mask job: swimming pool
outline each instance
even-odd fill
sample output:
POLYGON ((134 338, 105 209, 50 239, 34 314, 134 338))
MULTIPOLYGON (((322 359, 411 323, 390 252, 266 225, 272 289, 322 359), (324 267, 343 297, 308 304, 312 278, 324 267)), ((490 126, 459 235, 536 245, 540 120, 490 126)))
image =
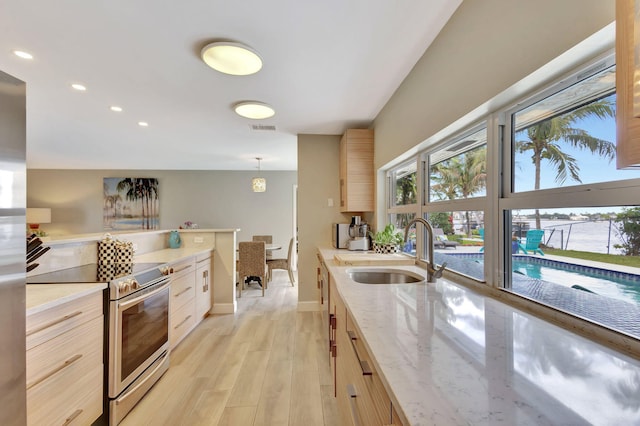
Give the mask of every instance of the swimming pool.
MULTIPOLYGON (((626 273, 594 267, 577 265, 570 263, 538 257, 517 255, 512 257, 512 269, 514 273, 514 279, 517 279, 516 273, 532 278, 567 287, 579 286, 584 289, 600 295, 640 305, 640 275, 626 273)), ((484 259, 484 254, 448 254, 447 256, 457 257, 469 262, 483 263, 484 259)))

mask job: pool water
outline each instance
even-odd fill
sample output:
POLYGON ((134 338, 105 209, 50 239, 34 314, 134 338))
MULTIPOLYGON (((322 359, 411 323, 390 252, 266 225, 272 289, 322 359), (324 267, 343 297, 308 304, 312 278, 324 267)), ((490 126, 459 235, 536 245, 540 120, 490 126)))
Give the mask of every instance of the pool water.
MULTIPOLYGON (((631 274, 591 267, 582 266, 564 262, 529 256, 512 256, 512 269, 514 273, 514 279, 518 279, 516 274, 524 275, 530 278, 541 280, 566 287, 578 286, 585 290, 607 297, 640 305, 640 275, 631 274)), ((461 255, 466 260, 483 263, 483 255, 461 255)))

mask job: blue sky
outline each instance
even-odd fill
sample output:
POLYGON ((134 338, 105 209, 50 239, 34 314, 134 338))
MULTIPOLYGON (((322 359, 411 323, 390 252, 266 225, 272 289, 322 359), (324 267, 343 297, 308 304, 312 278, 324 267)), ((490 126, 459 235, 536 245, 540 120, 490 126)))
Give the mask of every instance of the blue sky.
MULTIPOLYGON (((569 153, 577 159, 580 170, 580 177, 583 183, 591 183, 640 178, 640 170, 616 170, 615 160, 610 162, 585 150, 577 150, 566 143, 564 151, 569 153)), ((615 118, 610 118, 605 120, 591 117, 575 123, 575 127, 587 130, 592 135, 616 143, 616 133, 615 118)), ((515 188, 517 192, 533 190, 534 184, 534 167, 530 158, 530 152, 516 156, 515 181, 515 188)), ((557 187, 558 185, 555 181, 556 173, 555 169, 543 160, 541 175, 541 189, 557 187)), ((568 178, 562 186, 569 186, 578 185, 579 183, 568 178)))

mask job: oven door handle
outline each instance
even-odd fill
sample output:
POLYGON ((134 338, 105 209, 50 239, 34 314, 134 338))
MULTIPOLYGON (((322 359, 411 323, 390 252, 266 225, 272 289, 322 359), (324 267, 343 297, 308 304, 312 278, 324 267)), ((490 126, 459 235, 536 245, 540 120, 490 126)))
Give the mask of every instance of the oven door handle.
POLYGON ((166 283, 151 292, 143 294, 130 300, 122 301, 118 302, 118 309, 125 310, 134 305, 147 298, 155 295, 163 291, 169 287, 171 281, 167 281, 166 283))

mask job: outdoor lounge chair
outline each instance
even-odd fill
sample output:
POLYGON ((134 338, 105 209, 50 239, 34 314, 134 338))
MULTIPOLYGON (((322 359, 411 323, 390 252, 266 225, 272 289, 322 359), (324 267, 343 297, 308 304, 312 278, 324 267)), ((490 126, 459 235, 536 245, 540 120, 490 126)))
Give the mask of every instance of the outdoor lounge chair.
POLYGON ((456 241, 450 241, 444 233, 444 231, 440 228, 433 228, 433 240, 434 248, 447 248, 452 247, 455 249, 460 244, 456 241))
POLYGON ((543 251, 539 247, 540 244, 544 235, 544 230, 536 229, 526 231, 526 239, 524 247, 521 243, 518 243, 518 248, 526 254, 531 250, 534 254, 538 253, 544 256, 543 251))

